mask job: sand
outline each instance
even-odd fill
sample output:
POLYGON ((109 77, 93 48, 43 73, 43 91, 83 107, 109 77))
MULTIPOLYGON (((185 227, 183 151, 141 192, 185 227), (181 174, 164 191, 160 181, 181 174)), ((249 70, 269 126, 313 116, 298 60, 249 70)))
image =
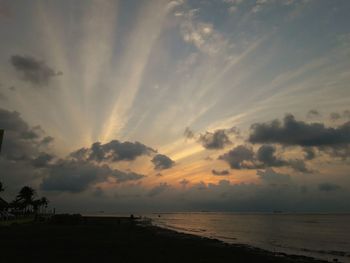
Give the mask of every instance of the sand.
POLYGON ((0 263, 25 262, 105 262, 177 262, 216 262, 287 262, 326 262, 306 257, 274 253, 244 245, 230 245, 217 240, 179 233, 147 224, 140 224, 128 218, 112 218, 69 216, 57 216, 50 221, 21 224, 0 227, 0 263))

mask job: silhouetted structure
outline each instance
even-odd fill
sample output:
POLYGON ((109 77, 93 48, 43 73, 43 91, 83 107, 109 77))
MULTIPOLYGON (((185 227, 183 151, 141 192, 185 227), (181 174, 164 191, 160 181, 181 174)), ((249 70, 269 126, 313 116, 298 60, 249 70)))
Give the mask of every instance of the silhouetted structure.
POLYGON ((4 131, 3 129, 0 129, 0 153, 1 151, 2 143, 3 139, 4 131))

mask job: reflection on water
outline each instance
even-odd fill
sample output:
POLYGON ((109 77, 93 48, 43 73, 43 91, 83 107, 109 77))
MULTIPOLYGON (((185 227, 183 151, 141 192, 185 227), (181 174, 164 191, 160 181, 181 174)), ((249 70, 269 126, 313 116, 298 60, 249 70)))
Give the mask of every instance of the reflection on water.
POLYGON ((286 214, 282 213, 274 214, 263 214, 259 213, 249 214, 225 213, 166 213, 168 214, 152 215, 150 216, 157 225, 173 229, 179 231, 219 239, 229 243, 242 243, 262 248, 273 251, 306 255, 329 260, 336 258, 343 262, 350 262, 350 214, 286 214))

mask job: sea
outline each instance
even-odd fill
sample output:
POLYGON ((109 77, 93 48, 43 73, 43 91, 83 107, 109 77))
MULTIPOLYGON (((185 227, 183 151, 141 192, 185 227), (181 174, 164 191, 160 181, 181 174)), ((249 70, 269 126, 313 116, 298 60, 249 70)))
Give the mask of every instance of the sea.
POLYGON ((333 262, 336 258, 339 262, 350 262, 350 214, 314 214, 276 213, 221 213, 202 212, 198 213, 166 213, 146 215, 152 219, 152 224, 180 232, 188 233, 200 236, 218 239, 227 243, 244 244, 275 252, 279 252, 297 255, 303 255, 326 260, 333 262))

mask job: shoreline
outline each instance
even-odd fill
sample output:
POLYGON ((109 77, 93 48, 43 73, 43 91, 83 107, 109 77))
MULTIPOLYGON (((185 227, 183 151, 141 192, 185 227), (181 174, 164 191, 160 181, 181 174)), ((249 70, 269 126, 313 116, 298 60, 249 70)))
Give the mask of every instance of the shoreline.
POLYGON ((283 252, 273 251, 266 249, 257 247, 249 244, 230 242, 213 237, 208 237, 197 234, 191 233, 189 230, 188 232, 179 230, 169 227, 157 225, 144 226, 146 227, 152 227, 156 228, 160 231, 169 231, 173 235, 177 235, 187 237, 198 238, 201 240, 213 242, 217 242, 225 247, 232 247, 242 249, 256 253, 264 253, 269 254, 275 257, 284 257, 288 259, 296 260, 295 262, 331 262, 324 259, 315 258, 311 256, 307 256, 300 254, 301 255, 295 254, 291 254, 283 252))
POLYGON ((305 256, 291 255, 284 253, 277 253, 243 244, 231 244, 215 239, 179 232, 126 217, 91 217, 76 215, 58 215, 46 222, 37 222, 0 227, 0 247, 2 251, 2 262, 20 262, 24 259, 28 262, 90 262, 94 260, 105 262, 113 261, 118 262, 171 262, 275 262, 289 263, 293 262, 306 263, 313 263, 330 262, 305 256))
POLYGON ((343 262, 341 258, 349 258, 346 262, 350 260, 350 254, 345 254, 347 253, 341 251, 319 250, 311 250, 303 248, 298 250, 298 248, 282 247, 282 246, 277 249, 273 248, 269 249, 265 247, 246 243, 237 242, 237 238, 232 238, 217 236, 219 237, 211 236, 207 236, 199 233, 203 233, 202 231, 192 232, 188 230, 160 224, 159 225, 155 224, 155 226, 172 231, 182 234, 187 234, 203 238, 209 238, 207 239, 217 240, 228 245, 237 246, 245 246, 249 248, 261 250, 278 255, 278 254, 285 255, 289 255, 294 257, 299 256, 310 258, 327 262, 343 262), (323 255, 318 257, 313 254, 323 255), (335 257, 331 259, 326 259, 328 254, 328 258, 335 257))

